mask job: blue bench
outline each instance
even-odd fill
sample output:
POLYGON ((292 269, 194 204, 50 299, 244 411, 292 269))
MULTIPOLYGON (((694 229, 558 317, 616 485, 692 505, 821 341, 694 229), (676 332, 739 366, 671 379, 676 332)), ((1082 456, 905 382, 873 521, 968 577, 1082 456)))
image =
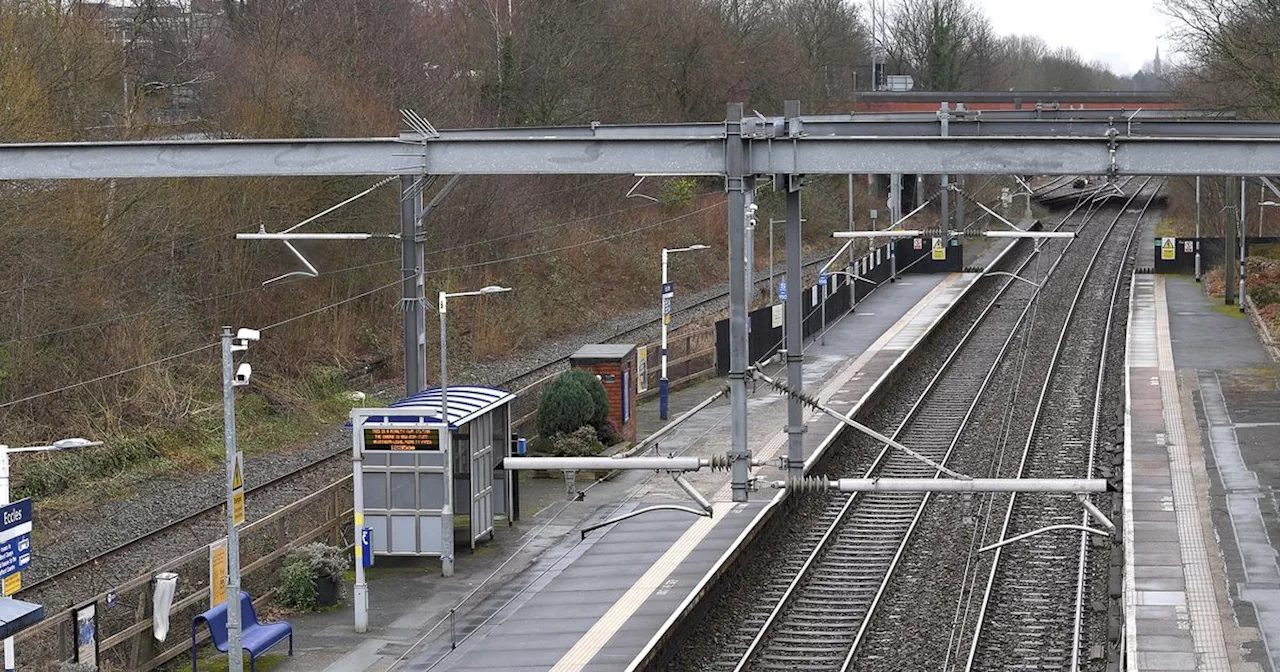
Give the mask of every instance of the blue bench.
MULTIPOLYGON (((246 592, 240 592, 240 601, 242 632, 242 648, 250 654, 250 672, 256 672, 254 662, 257 657, 287 637, 289 641, 289 655, 293 656, 293 635, 291 626, 287 622, 265 623, 258 623, 252 600, 246 592)), ((227 602, 225 601, 194 618, 192 624, 192 672, 197 672, 197 636, 202 623, 208 626, 213 644, 217 650, 224 653, 228 651, 229 645, 227 602)))

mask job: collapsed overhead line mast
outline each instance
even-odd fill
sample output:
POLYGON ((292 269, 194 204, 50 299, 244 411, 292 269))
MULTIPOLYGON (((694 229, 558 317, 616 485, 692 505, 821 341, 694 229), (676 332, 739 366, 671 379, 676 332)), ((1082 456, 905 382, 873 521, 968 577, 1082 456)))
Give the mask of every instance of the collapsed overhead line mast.
MULTIPOLYGON (((799 232, 801 177, 811 174, 934 174, 1259 176, 1280 174, 1280 123, 1207 120, 1172 120, 1161 115, 1120 114, 1113 117, 1027 119, 1012 115, 939 115, 938 120, 861 120, 854 116, 801 116, 798 101, 788 101, 784 117, 744 116, 742 104, 730 104, 725 122, 704 123, 463 130, 438 130, 419 116, 406 117, 415 130, 392 137, 331 139, 214 140, 0 144, 0 180, 371 175, 400 175, 405 299, 420 305, 405 315, 406 391, 413 395, 425 386, 424 324, 421 316, 423 255, 421 178, 428 175, 577 174, 699 175, 723 178, 728 194, 730 281, 730 368, 732 447, 730 454, 734 501, 746 501, 751 481, 747 434, 746 274, 743 266, 747 195, 760 177, 777 176, 787 197, 787 230, 799 232)), ((789 413, 788 460, 803 465, 799 402, 789 413)), ((798 354, 788 356, 788 378, 794 386, 800 382, 798 354)), ((799 254, 797 237, 788 254, 799 254)))

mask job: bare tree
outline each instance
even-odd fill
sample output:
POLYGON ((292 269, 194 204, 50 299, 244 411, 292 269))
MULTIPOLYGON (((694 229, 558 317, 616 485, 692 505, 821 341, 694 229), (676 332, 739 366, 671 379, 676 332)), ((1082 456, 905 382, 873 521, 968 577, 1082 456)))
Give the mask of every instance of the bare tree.
POLYGON ((889 35, 887 48, 891 59, 904 72, 913 76, 917 88, 941 91, 971 88, 981 80, 983 68, 989 65, 993 55, 995 38, 989 22, 983 14, 966 0, 899 0, 891 12, 888 22, 889 35))
POLYGON ((1255 114, 1272 114, 1280 109, 1280 4, 1272 0, 1164 0, 1164 10, 1176 23, 1174 36, 1182 53, 1189 59, 1189 66, 1178 72, 1178 79, 1184 92, 1201 104, 1215 107, 1236 109, 1255 114))
POLYGON ((868 36, 860 21, 858 7, 844 0, 790 0, 786 6, 787 17, 797 46, 803 59, 803 64, 811 82, 804 98, 821 101, 846 97, 853 90, 855 69, 866 59, 868 36))

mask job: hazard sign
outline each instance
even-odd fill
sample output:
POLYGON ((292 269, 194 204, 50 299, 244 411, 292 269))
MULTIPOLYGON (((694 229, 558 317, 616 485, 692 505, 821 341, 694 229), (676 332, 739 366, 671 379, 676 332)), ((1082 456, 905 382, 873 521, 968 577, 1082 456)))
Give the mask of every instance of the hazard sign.
POLYGON ((1169 237, 1165 237, 1162 239, 1161 252, 1161 260, 1174 260, 1176 257, 1176 238, 1169 237))
POLYGON ((933 260, 946 260, 946 250, 943 243, 943 239, 939 237, 932 238, 932 251, 931 255, 933 260))
POLYGON ((913 250, 923 250, 923 240, 920 238, 913 238, 913 250))
POLYGON ((1183 249, 1185 253, 1194 253, 1194 242, 1189 240, 1183 242, 1183 249))
POLYGON ((232 506, 235 526, 242 525, 245 521, 244 484, 244 478, 243 453, 238 450, 235 454, 233 470, 232 487, 232 506))
POLYGON ((211 606, 215 606, 225 601, 226 597, 228 568, 227 538, 224 538, 209 545, 210 568, 209 573, 209 581, 211 606))

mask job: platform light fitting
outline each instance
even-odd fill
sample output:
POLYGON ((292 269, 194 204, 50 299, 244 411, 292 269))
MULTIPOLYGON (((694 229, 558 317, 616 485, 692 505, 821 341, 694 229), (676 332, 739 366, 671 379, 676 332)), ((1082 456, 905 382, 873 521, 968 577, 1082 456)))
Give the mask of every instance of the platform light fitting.
POLYGON ((880 231, 836 231, 831 234, 835 238, 864 238, 887 237, 916 237, 923 234, 923 230, 882 230, 880 231))
POLYGON ((323 241, 340 240, 367 240, 377 238, 399 239, 400 235, 391 233, 383 234, 352 232, 348 233, 273 233, 260 232, 256 233, 236 233, 236 240, 279 240, 290 241, 313 240, 323 241))
POLYGON ((999 238, 1072 238, 1076 237, 1075 232, 1055 231, 988 231, 983 233, 984 237, 999 238))

